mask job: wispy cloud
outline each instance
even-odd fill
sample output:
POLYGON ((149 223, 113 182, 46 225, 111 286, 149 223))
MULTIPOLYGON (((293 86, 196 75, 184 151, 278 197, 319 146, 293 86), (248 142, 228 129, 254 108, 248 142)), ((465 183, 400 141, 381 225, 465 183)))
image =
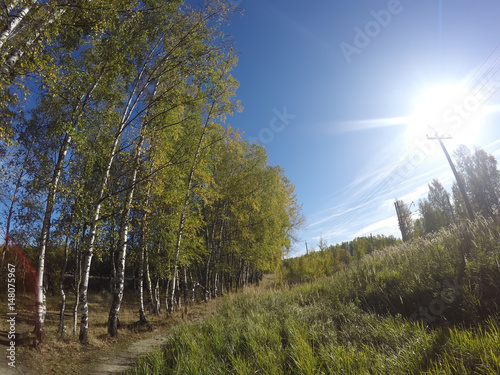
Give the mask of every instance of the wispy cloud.
POLYGON ((338 207, 336 209, 337 212, 333 214, 322 217, 309 224, 308 228, 312 228, 336 218, 346 215, 351 212, 358 210, 366 206, 366 202, 365 204, 361 204, 351 208, 345 209, 338 207))
POLYGON ((410 120, 410 116, 401 116, 397 117, 391 117, 374 119, 354 120, 332 122, 332 128, 335 133, 339 133, 360 131, 395 126, 403 125, 407 125, 410 120))
POLYGON ((347 240, 351 240, 356 237, 373 233, 399 236, 399 232, 394 205, 395 198, 401 199, 409 205, 412 201, 416 205, 419 199, 425 197, 428 192, 428 185, 433 178, 438 178, 443 185, 449 186, 454 177, 446 164, 441 164, 433 168, 423 170, 393 185, 384 183, 390 174, 389 172, 373 180, 360 178, 351 184, 351 196, 340 205, 333 206, 316 215, 308 228, 309 236, 313 241, 325 240, 335 243, 347 240), (360 228, 354 232, 354 228, 360 228))
MULTIPOLYGON (((310 248, 321 239, 333 244, 351 240, 357 237, 371 234, 380 234, 400 236, 394 204, 395 199, 401 199, 407 204, 415 203, 411 210, 417 212, 419 200, 425 197, 429 193, 428 185, 434 178, 438 179, 449 192, 452 184, 455 179, 441 150, 437 145, 435 152, 421 165, 413 166, 403 178, 394 178, 407 160, 408 152, 405 152, 388 167, 386 163, 380 168, 368 168, 367 172, 359 175, 344 189, 331 196, 325 204, 325 208, 310 217, 310 223, 305 234, 310 248)), ((482 147, 488 152, 500 157, 500 139, 482 147)))
POLYGON ((354 234, 353 238, 358 237, 365 236, 369 234, 380 234, 382 233, 386 235, 394 234, 395 230, 397 230, 398 226, 397 220, 396 216, 392 216, 380 220, 363 228, 354 234))
POLYGON ((348 228, 335 228, 330 230, 324 231, 312 237, 314 241, 318 241, 321 239, 325 241, 330 241, 328 240, 339 238, 337 237, 342 236, 348 234, 347 229, 348 228))
POLYGON ((486 151, 492 153, 498 160, 498 158, 500 155, 500 139, 496 140, 483 147, 486 151))

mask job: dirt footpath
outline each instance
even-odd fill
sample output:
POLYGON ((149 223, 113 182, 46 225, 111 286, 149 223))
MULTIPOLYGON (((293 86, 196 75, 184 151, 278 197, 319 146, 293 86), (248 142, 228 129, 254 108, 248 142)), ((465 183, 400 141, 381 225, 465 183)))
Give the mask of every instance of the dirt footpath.
POLYGON ((132 342, 126 349, 102 355, 94 362, 84 369, 83 374, 103 375, 114 374, 119 374, 124 372, 133 368, 138 358, 153 352, 158 349, 169 340, 169 334, 156 334, 155 336, 148 338, 132 342))
MULTIPOLYGON (((152 318, 151 325, 139 326, 133 323, 122 327, 119 331, 117 339, 110 339, 106 334, 102 334, 86 346, 80 345, 74 337, 64 340, 54 338, 55 333, 51 335, 52 339, 42 348, 35 349, 31 343, 33 335, 30 331, 30 342, 17 348, 15 368, 8 366, 6 355, 2 355, 0 362, 0 375, 38 375, 42 374, 83 375, 119 374, 132 369, 139 357, 145 356, 162 347, 168 340, 174 327, 184 322, 196 322, 216 313, 217 309, 224 303, 224 298, 217 298, 205 303, 199 303, 188 309, 187 313, 183 311, 174 312, 170 317, 164 315, 152 318)), ((0 349, 6 352, 6 338, 1 335, 6 334, 0 326, 0 349)), ((32 326, 26 327, 32 332, 32 326)), ((102 332, 105 327, 99 327, 102 332)))
MULTIPOLYGON (((49 311, 46 328, 47 342, 43 347, 35 349, 32 344, 33 340, 33 316, 32 312, 25 311, 17 328, 25 338, 23 343, 19 337, 16 359, 16 368, 9 368, 5 354, 0 357, 0 375, 39 375, 43 374, 58 375, 88 375, 121 374, 126 371, 132 370, 138 359, 147 355, 162 347, 169 339, 174 327, 184 322, 194 322, 201 321, 215 313, 232 296, 215 298, 206 303, 199 303, 192 306, 187 310, 178 311, 168 316, 164 312, 159 316, 149 316, 149 323, 145 326, 136 325, 136 308, 131 308, 121 313, 119 318, 124 320, 124 326, 119 329, 117 338, 111 339, 107 333, 107 307, 109 303, 105 297, 96 299, 93 304, 95 320, 95 324, 91 326, 93 335, 89 345, 80 345, 77 336, 69 334, 62 340, 57 333, 58 310, 49 311)), ((252 293, 259 289, 268 289, 274 286, 274 275, 267 275, 259 287, 251 286, 245 289, 242 293, 252 293)), ((2 337, 2 332, 6 334, 6 326, 0 322, 0 349, 6 352, 7 339, 2 337)))

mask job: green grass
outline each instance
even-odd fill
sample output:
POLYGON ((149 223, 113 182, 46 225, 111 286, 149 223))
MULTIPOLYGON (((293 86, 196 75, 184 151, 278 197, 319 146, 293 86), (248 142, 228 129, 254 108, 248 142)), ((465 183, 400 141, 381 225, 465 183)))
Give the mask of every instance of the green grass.
POLYGON ((480 219, 476 224, 468 223, 442 231, 436 236, 416 241, 410 245, 367 256, 329 278, 291 289, 231 296, 219 313, 202 323, 179 326, 167 347, 140 361, 134 374, 443 374, 500 374, 500 330, 498 322, 500 281, 499 226, 493 222, 480 219))

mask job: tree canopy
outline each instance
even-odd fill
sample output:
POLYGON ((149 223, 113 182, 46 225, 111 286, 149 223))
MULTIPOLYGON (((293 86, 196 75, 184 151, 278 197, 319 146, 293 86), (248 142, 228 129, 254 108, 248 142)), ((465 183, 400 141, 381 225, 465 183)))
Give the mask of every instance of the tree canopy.
MULTIPOLYGON (((225 1, 188 2, 156 0, 140 1, 98 1, 76 0, 69 2, 25 0, 6 2, 0 20, 0 126, 3 178, 1 197, 9 212, 6 216, 11 236, 20 244, 37 249, 36 330, 38 341, 44 341, 45 293, 44 275, 68 272, 73 273, 76 296, 74 334, 76 330, 76 312, 81 309, 80 342, 87 343, 89 326, 88 295, 91 273, 109 276, 113 301, 109 312, 108 333, 115 337, 126 275, 140 274, 152 312, 158 312, 161 305, 159 291, 163 290, 169 313, 189 298, 188 293, 209 298, 259 279, 263 272, 275 270, 293 240, 293 232, 303 221, 292 184, 280 167, 269 165, 264 147, 246 142, 228 123, 229 116, 242 108, 234 96, 239 83, 230 75, 238 58, 223 28, 235 7, 225 1)), ((60 288, 63 310, 66 296, 61 281, 60 288)), ((143 295, 141 290, 141 320, 145 319, 143 295)))

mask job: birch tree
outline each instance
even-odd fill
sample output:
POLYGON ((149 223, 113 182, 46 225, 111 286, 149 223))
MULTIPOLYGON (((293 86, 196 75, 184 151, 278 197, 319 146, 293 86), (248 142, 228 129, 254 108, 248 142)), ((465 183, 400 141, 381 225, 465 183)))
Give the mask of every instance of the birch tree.
POLYGON ((103 0, 71 0, 65 3, 54 0, 43 1, 33 0, 13 0, 3 2, 0 14, 0 134, 6 139, 12 136, 11 123, 17 117, 22 100, 21 95, 27 96, 34 82, 57 77, 61 66, 53 54, 62 52, 71 55, 82 47, 90 37, 98 37, 116 21, 118 13, 125 15, 128 8, 128 16, 133 12, 133 1, 121 0, 110 2, 103 0))
MULTIPOLYGON (((207 43, 206 37, 212 35, 205 31, 206 23, 221 16, 220 11, 226 11, 224 7, 213 8, 211 5, 198 12, 188 10, 187 14, 176 8, 177 3, 160 3, 150 12, 142 14, 144 18, 136 21, 136 29, 132 32, 133 38, 128 45, 129 55, 134 73, 126 87, 127 97, 123 103, 119 121, 115 126, 116 130, 107 153, 106 164, 100 177, 99 190, 93 205, 93 218, 91 222, 83 262, 83 274, 80 289, 81 320, 80 331, 80 341, 86 344, 88 328, 88 307, 87 296, 90 268, 97 231, 97 226, 112 167, 124 136, 133 124, 141 127, 141 116, 147 113, 152 103, 145 100, 151 93, 154 87, 158 86, 161 93, 169 93, 187 80, 199 81, 205 77, 205 59, 210 56, 215 47, 207 43), (175 80, 169 80, 166 88, 162 87, 163 78, 172 74, 175 80)), ((186 101, 199 100, 199 96, 188 95, 179 98, 161 113, 166 114, 186 101)), ((127 35, 120 34, 125 40, 127 35)), ((165 97, 159 94, 159 98, 165 97)))

